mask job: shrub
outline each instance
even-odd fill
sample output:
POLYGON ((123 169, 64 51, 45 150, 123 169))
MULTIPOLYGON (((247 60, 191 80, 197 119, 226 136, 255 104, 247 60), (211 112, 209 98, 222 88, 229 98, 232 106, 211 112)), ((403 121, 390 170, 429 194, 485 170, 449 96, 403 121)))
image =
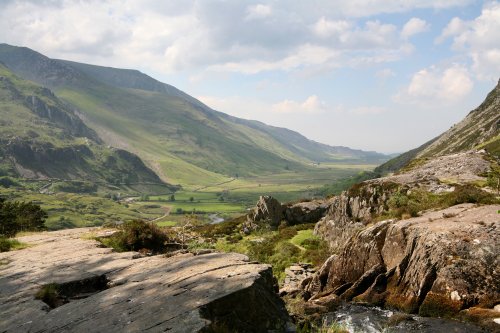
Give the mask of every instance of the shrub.
POLYGON ((0 235, 11 237, 20 231, 37 231, 45 229, 45 220, 47 217, 47 213, 41 209, 39 205, 31 203, 13 201, 7 201, 0 197, 0 235))
POLYGON ((448 206, 451 206, 463 203, 492 204, 498 202, 493 194, 484 191, 472 185, 464 185, 462 186, 456 186, 454 191, 446 195, 445 202, 448 206))
POLYGON ((166 251, 166 246, 170 241, 168 235, 161 230, 157 225, 140 220, 136 220, 132 221, 126 222, 121 226, 119 231, 107 238, 103 238, 97 239, 107 246, 114 248, 117 252, 130 251, 149 250, 155 253, 161 253, 166 251))
POLYGON ((12 179, 13 178, 7 177, 0 177, 0 186, 2 186, 6 188, 10 188, 12 186, 19 186, 19 183, 12 179))

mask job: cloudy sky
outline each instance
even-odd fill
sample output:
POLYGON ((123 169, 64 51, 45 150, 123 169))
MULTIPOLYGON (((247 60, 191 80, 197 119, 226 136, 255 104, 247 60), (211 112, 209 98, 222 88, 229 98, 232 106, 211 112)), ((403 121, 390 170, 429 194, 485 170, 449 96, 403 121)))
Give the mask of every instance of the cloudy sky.
POLYGON ((417 146, 452 126, 480 103, 500 78, 500 2, 465 0, 271 0, 267 1, 173 0, 48 0, 28 1, 0 0, 0 42, 29 47, 51 57, 108 66, 139 69, 159 80, 173 85, 198 98, 213 108, 240 117, 260 120, 269 124, 296 130, 310 138, 324 143, 385 152, 400 152, 417 146))

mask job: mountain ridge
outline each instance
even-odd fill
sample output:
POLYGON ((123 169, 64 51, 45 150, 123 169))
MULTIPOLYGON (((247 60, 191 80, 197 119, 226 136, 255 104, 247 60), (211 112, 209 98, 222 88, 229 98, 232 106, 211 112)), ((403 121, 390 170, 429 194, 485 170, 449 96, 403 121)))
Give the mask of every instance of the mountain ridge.
POLYGON ((260 122, 236 118, 214 110, 192 97, 172 86, 160 82, 136 70, 125 70, 52 59, 30 49, 0 44, 0 59, 18 75, 50 87, 58 97, 74 107, 107 144, 132 151, 167 176, 174 183, 206 184, 219 182, 235 176, 251 176, 276 173, 285 170, 309 170, 316 163, 359 164, 378 164, 389 158, 382 154, 325 145, 309 140, 299 133, 286 129, 270 126, 260 122))
POLYGON ((390 160, 375 168, 375 173, 384 174, 397 171, 410 164, 413 160, 429 158, 476 149, 485 149, 492 155, 500 159, 500 79, 497 84, 488 94, 485 99, 479 106, 468 113, 461 121, 454 125, 448 130, 420 146, 402 154, 390 160))
POLYGON ((9 176, 33 179, 57 179, 63 181, 88 181, 93 184, 116 184, 147 183, 169 187, 159 179, 154 172, 147 168, 138 157, 124 150, 106 148, 96 133, 85 125, 77 115, 54 95, 49 89, 17 77, 4 66, 0 64, 0 109, 2 113, 0 140, 1 144, 0 153, 0 176, 9 176))

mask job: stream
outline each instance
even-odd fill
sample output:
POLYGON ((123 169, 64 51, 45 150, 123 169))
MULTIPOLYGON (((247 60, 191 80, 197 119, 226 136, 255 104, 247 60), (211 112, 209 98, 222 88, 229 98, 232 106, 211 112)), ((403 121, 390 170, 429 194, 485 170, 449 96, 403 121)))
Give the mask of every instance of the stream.
POLYGON ((323 320, 327 326, 336 321, 350 332, 360 332, 375 333, 382 332, 386 333, 393 332, 416 332, 433 333, 438 332, 449 333, 470 333, 489 332, 473 324, 459 322, 454 320, 437 318, 423 317, 416 315, 410 315, 395 311, 386 310, 376 307, 367 307, 359 305, 347 304, 334 311, 326 314, 323 320))
POLYGON ((208 217, 210 221, 210 224, 217 224, 223 222, 224 222, 224 218, 221 217, 217 214, 209 214, 208 217))

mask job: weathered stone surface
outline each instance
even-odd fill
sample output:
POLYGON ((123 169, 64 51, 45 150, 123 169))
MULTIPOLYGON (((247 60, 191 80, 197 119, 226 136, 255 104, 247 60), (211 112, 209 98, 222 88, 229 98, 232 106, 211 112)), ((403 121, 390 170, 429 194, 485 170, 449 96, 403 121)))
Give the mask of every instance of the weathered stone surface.
POLYGON ((330 203, 326 201, 318 200, 302 202, 287 206, 284 211, 284 217, 288 224, 293 225, 297 224, 310 223, 315 223, 319 221, 325 214, 330 203))
POLYGON ((289 318, 282 302, 273 291, 272 273, 269 266, 250 262, 246 256, 235 254, 211 253, 195 256, 188 253, 171 257, 153 256, 133 259, 135 252, 115 253, 109 249, 97 247, 97 242, 80 238, 94 229, 74 229, 22 237, 21 241, 33 244, 30 248, 0 254, 0 332, 132 332, 146 331, 151 332, 212 332, 223 328, 229 331, 250 332, 285 331, 289 318), (108 281, 108 289, 89 295, 80 295, 68 303, 53 309, 40 300, 35 299, 35 295, 44 284, 75 281, 103 275, 108 281))
POLYGON ((391 193, 395 191, 398 187, 390 183, 383 186, 376 184, 365 184, 360 191, 343 192, 340 196, 337 196, 332 199, 325 217, 318 222, 315 227, 314 233, 327 241, 331 249, 335 251, 342 248, 346 243, 355 233, 363 228, 372 221, 374 215, 382 213, 388 209, 386 202, 389 198, 391 193))
POLYGON ((478 181, 485 181, 484 174, 490 170, 490 162, 486 161, 484 152, 469 151, 460 153, 442 156, 431 159, 416 167, 403 173, 386 177, 369 180, 355 185, 350 189, 331 199, 327 213, 317 224, 315 228, 315 234, 326 240, 333 251, 341 249, 351 237, 373 221, 374 217, 379 216, 389 210, 388 203, 391 196, 397 192, 402 193, 410 193, 415 189, 434 193, 449 192, 454 190, 456 184, 463 185, 478 181))
POLYGON ((367 227, 353 236, 347 243, 338 256, 332 256, 305 289, 315 300, 315 295, 325 295, 329 292, 346 299, 353 299, 374 304, 391 306, 410 312, 419 312, 424 315, 441 316, 455 315, 461 310, 473 307, 492 308, 500 302, 500 219, 498 213, 500 205, 481 206, 477 207, 471 204, 461 204, 441 211, 429 212, 418 217, 400 221, 383 221, 367 227), (326 269, 329 277, 325 279, 326 269))
POLYGON ((285 269, 285 278, 282 286, 279 292, 281 296, 289 294, 295 295, 303 289, 304 281, 312 277, 315 271, 311 264, 303 263, 299 263, 291 266, 285 269))
POLYGON ((253 210, 248 216, 248 219, 252 222, 266 221, 267 222, 274 227, 278 226, 284 217, 284 211, 282 206, 280 202, 276 199, 270 196, 260 196, 259 200, 256 206, 253 210))
POLYGON ((268 223, 272 227, 277 227, 284 220, 290 225, 309 223, 317 223, 326 213, 331 204, 330 200, 315 200, 296 203, 282 204, 276 199, 270 196, 261 196, 254 209, 246 216, 249 223, 248 229, 252 229, 252 223, 263 221, 268 223))

